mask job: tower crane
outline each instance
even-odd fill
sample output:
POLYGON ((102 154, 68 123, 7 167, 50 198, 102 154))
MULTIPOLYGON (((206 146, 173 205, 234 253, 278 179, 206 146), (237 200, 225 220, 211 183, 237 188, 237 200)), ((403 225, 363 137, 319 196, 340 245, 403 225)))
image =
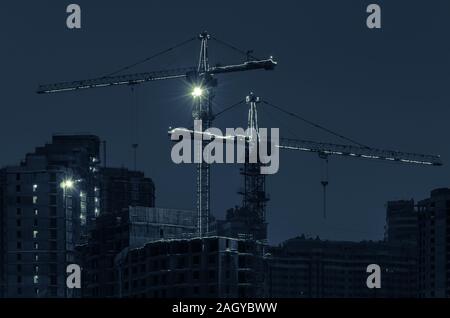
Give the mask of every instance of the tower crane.
MULTIPOLYGON (((280 149, 316 153, 327 163, 329 157, 334 156, 391 162, 403 164, 407 164, 429 166, 443 166, 440 156, 436 155, 422 154, 381 149, 365 146, 343 136, 337 134, 325 128, 311 122, 310 123, 316 126, 350 141, 358 145, 339 144, 298 139, 285 138, 281 138, 274 146, 280 149)), ((265 209, 268 198, 265 192, 265 175, 260 173, 260 168, 263 164, 259 161, 256 163, 251 163, 246 160, 241 173, 244 177, 244 190, 239 193, 243 195, 243 207, 253 213, 255 222, 252 226, 265 231, 265 209)), ((267 140, 262 140, 259 132, 257 110, 257 105, 261 103, 280 109, 280 108, 250 93, 246 98, 246 101, 249 106, 248 121, 248 128, 245 135, 218 136, 207 131, 208 139, 215 138, 225 140, 246 140, 247 149, 253 148, 256 141, 265 142, 267 140)), ((181 131, 188 132, 192 139, 195 134, 205 134, 205 132, 200 132, 182 128, 170 129, 168 134, 173 134, 180 135, 181 131)), ((328 172, 326 169, 324 178, 321 182, 324 188, 324 218, 326 215, 326 187, 328 184, 328 172)), ((287 113, 291 115, 298 116, 292 113, 287 113)), ((247 150, 246 155, 251 151, 247 150)))
MULTIPOLYGON (((212 108, 212 103, 214 96, 214 90, 218 83, 216 75, 249 71, 254 70, 273 70, 278 63, 271 57, 264 59, 258 59, 251 55, 251 50, 244 53, 238 49, 214 37, 205 31, 197 37, 201 41, 200 50, 200 55, 197 66, 192 67, 119 75, 115 75, 121 71, 106 76, 83 80, 40 85, 37 90, 37 94, 49 94, 53 93, 77 91, 88 89, 125 85, 135 85, 148 82, 175 79, 185 79, 193 88, 192 93, 194 104, 192 115, 194 120, 202 120, 204 128, 209 128, 213 119, 212 108), (246 55, 246 61, 239 64, 210 66, 208 47, 210 39, 225 45, 246 55)), ((197 197, 198 231, 199 237, 205 236, 209 231, 210 199, 210 166, 202 161, 197 166, 197 182, 196 193, 197 197)), ((191 39, 162 52, 164 53, 191 41, 191 39)), ((140 62, 122 69, 126 70, 140 63, 140 62)), ((158 53, 152 57, 162 55, 158 53)), ((149 61, 149 57, 142 62, 149 61)), ((199 152, 196 156, 201 155, 199 152)))

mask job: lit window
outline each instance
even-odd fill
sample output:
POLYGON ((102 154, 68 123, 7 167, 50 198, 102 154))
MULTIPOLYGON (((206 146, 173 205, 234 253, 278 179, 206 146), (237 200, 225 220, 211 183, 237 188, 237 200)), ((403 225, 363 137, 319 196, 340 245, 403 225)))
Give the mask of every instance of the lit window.
POLYGON ((38 284, 39 282, 39 276, 38 275, 34 275, 33 278, 33 280, 34 284, 38 284))
POLYGON ((37 265, 35 265, 35 273, 37 274, 39 271, 39 266, 37 265))
POLYGON ((38 295, 39 295, 39 290, 37 287, 35 290, 35 294, 38 295))
POLYGON ((34 230, 33 233, 33 238, 36 239, 38 235, 38 231, 36 230, 34 230))
POLYGON ((35 261, 39 261, 39 255, 37 254, 35 254, 35 261))
POLYGON ((37 196, 33 196, 33 204, 37 204, 38 199, 37 196))
POLYGON ((34 215, 37 216, 38 214, 38 209, 34 209, 34 215))
POLYGON ((39 249, 39 247, 38 243, 34 243, 34 249, 37 250, 39 249))
POLYGON ((35 183, 33 186, 33 192, 36 192, 38 187, 37 183, 36 185, 35 183))

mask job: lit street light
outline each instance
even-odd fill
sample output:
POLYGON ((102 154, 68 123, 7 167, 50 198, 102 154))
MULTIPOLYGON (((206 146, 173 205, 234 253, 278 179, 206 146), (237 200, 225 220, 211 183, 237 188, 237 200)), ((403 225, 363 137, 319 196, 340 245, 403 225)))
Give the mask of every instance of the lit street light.
POLYGON ((68 179, 63 181, 62 181, 60 185, 61 188, 64 189, 72 189, 74 185, 74 181, 70 179, 68 179))

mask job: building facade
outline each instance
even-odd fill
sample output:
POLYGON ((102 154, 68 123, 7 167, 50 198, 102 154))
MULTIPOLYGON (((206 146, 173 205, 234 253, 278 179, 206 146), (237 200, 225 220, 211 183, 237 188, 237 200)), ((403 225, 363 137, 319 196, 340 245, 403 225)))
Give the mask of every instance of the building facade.
POLYGON ((450 189, 446 188, 432 190, 429 198, 418 202, 419 224, 419 287, 420 297, 426 298, 435 297, 441 298, 450 297, 450 189))
POLYGON ((130 206, 151 207, 155 207, 155 187, 153 181, 145 176, 143 172, 133 171, 123 168, 100 168, 100 175, 101 210, 105 213, 119 213, 130 206))
POLYGON ((196 225, 197 217, 196 211, 140 207, 130 207, 119 213, 106 213, 98 217, 94 228, 91 232, 89 243, 79 247, 82 258, 84 280, 83 297, 118 297, 118 289, 117 270, 115 260, 118 255, 124 250, 142 247, 147 243, 163 239, 188 238, 196 235, 196 225))
POLYGON ((414 200, 400 200, 398 201, 389 201, 386 205, 386 217, 385 240, 389 242, 408 242, 413 244, 417 244, 419 231, 418 214, 416 209, 414 200))
POLYGON ((269 297, 280 298, 408 298, 416 296, 417 283, 416 276, 416 257, 409 245, 393 244, 382 242, 349 242, 325 241, 318 239, 308 239, 300 237, 283 242, 282 246, 271 248, 266 256, 265 294, 269 297), (366 284, 369 275, 366 271, 369 264, 378 264, 381 268, 381 289, 369 289, 366 284))
POLYGON ((1 293, 3 297, 24 297, 28 298, 43 297, 74 297, 78 294, 66 289, 66 265, 77 263, 75 246, 85 240, 89 219, 94 217, 96 211, 95 186, 98 149, 96 148, 98 140, 92 136, 54 136, 52 142, 29 153, 20 165, 2 168, 0 172, 0 214, 2 250, 0 279, 1 293))
POLYGON ((264 246, 252 240, 243 240, 221 237, 207 237, 182 240, 161 240, 147 244, 143 247, 130 250, 120 255, 116 260, 119 271, 119 297, 179 298, 183 297, 222 298, 247 298, 263 296, 263 260, 264 246))

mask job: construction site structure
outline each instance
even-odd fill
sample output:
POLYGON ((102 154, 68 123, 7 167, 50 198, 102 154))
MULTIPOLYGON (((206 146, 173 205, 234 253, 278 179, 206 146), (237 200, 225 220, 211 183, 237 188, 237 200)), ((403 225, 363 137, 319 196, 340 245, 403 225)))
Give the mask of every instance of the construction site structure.
MULTIPOLYGON (((192 67, 130 74, 116 75, 123 70, 127 70, 141 63, 135 63, 118 71, 102 77, 84 80, 43 85, 38 86, 37 94, 44 94, 75 91, 87 89, 117 86, 122 85, 135 85, 153 81, 173 79, 184 79, 191 85, 194 104, 192 115, 194 120, 201 120, 205 129, 211 127, 213 116, 211 107, 214 96, 214 89, 218 83, 216 75, 257 70, 273 70, 278 63, 271 57, 267 59, 258 59, 246 52, 246 61, 240 64, 211 66, 208 51, 209 41, 213 39, 235 50, 238 49, 216 38, 212 38, 210 34, 205 31, 198 36, 201 42, 199 59, 196 67, 192 67)), ((210 197, 210 174, 209 163, 197 163, 197 183, 196 187, 198 222, 198 237, 209 235, 210 197)), ((161 52, 162 53, 168 52, 194 39, 191 39, 161 52)), ((136 164, 136 153, 138 144, 133 144, 135 166, 136 164)), ((202 155, 199 150, 196 156, 202 155)), ((153 57, 141 61, 146 62, 153 57)), ((152 57, 162 55, 158 53, 152 57)))

